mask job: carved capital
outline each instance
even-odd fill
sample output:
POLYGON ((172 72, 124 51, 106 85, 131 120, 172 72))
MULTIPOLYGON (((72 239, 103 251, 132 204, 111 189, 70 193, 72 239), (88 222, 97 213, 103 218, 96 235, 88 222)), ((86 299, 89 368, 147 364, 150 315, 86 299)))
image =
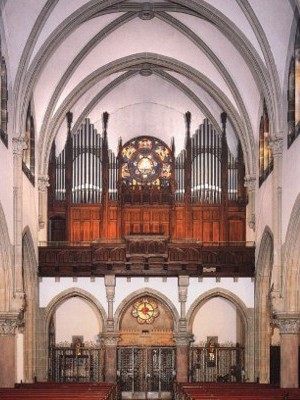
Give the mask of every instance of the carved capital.
POLYGON ((51 186, 49 184, 49 179, 48 175, 40 175, 38 178, 38 187, 39 191, 44 192, 46 191, 47 187, 51 186))
POLYGON ((23 156, 23 152, 27 147, 27 146, 26 142, 25 137, 21 137, 17 138, 13 138, 12 140, 13 148, 13 155, 16 156, 23 156))
POLYGON ((103 341, 105 346, 117 346, 118 342, 120 338, 119 334, 115 333, 111 332, 113 333, 107 333, 103 335, 103 341))
POLYGON ((281 335, 288 334, 299 334, 300 326, 300 315, 285 316, 281 316, 279 313, 274 320, 275 324, 279 327, 280 333, 281 335))
POLYGON ((248 220, 248 224, 249 228, 255 231, 255 214, 253 213, 252 212, 248 220))
POLYGON ((248 188, 249 191, 254 191, 256 186, 256 177, 253 175, 246 175, 244 179, 244 186, 248 188))
POLYGON ((179 332, 181 333, 174 334, 174 340, 176 344, 176 346, 189 346, 190 342, 194 341, 193 340, 193 338, 191 334, 187 332, 179 332))
POLYGON ((105 275, 105 280, 106 296, 108 301, 113 301, 115 296, 115 287, 116 283, 115 276, 113 275, 105 275))
POLYGON ((0 319, 0 336, 4 336, 13 335, 15 334, 15 331, 18 326, 18 319, 16 315, 12 315, 14 316, 1 316, 0 319))
POLYGON ((269 144, 271 148, 272 152, 274 156, 278 156, 282 155, 283 151, 283 139, 282 134, 276 134, 276 135, 271 137, 270 140, 269 144))
POLYGON ((179 287, 188 287, 189 285, 189 276, 185 275, 180 275, 178 278, 178 283, 179 287))

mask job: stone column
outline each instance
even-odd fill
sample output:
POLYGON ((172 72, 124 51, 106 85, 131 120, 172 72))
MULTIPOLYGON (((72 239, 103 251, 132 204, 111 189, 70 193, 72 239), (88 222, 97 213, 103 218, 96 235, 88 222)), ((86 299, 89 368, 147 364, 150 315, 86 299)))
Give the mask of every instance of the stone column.
POLYGON ((115 333, 111 332, 112 333, 107 333, 103 335, 104 342, 105 348, 105 369, 104 373, 105 377, 105 382, 116 382, 117 378, 117 346, 119 338, 119 335, 115 333))
POLYGON ((272 150, 273 158, 274 162, 272 187, 273 229, 274 244, 273 251, 273 268, 272 272, 273 284, 272 298, 273 307, 277 310, 279 309, 281 300, 282 278, 282 202, 282 164, 283 142, 282 133, 278 133, 271 138, 270 142, 270 146, 272 150))
POLYGON ((180 382, 187 382, 188 380, 189 357, 189 353, 190 335, 187 331, 186 310, 186 304, 188 291, 189 281, 189 276, 179 276, 178 281, 178 298, 180 305, 180 316, 179 320, 178 333, 174 335, 174 339, 176 343, 176 380, 180 382))
POLYGON ((0 317, 0 347, 1 351, 0 362, 0 387, 14 387, 16 380, 16 340, 15 331, 18 324, 17 317, 16 315, 4 315, 0 317))
POLYGON ((47 187, 49 187, 49 177, 46 175, 42 175, 38 177, 38 204, 39 210, 38 208, 39 230, 39 241, 47 241, 47 187))
POLYGON ((108 306, 107 329, 106 327, 107 332, 113 332, 114 330, 114 320, 113 315, 114 311, 113 308, 113 304, 115 296, 115 287, 116 283, 115 276, 113 275, 105 275, 105 280, 106 296, 108 304, 108 306))
POLYGON ((179 276, 178 279, 178 297, 180 305, 180 310, 179 331, 182 332, 186 332, 187 327, 186 326, 186 305, 187 297, 189 282, 189 276, 179 276))
POLYGON ((20 309, 24 307, 24 294, 22 268, 22 242, 23 220, 23 184, 22 166, 23 152, 26 148, 25 137, 12 138, 13 150, 14 185, 13 192, 14 196, 13 200, 14 214, 14 271, 13 281, 14 283, 13 290, 13 300, 12 307, 13 311, 19 312, 20 309))
POLYGON ((247 219, 248 225, 251 230, 255 231, 255 195, 256 183, 256 179, 255 175, 248 175, 246 176, 245 177, 245 186, 248 190, 249 208, 248 206, 247 213, 247 219))
POLYGON ((107 321, 106 333, 103 336, 105 348, 105 382, 116 382, 117 376, 117 346, 119 335, 114 332, 114 315, 113 304, 115 296, 115 290, 116 280, 114 275, 105 275, 105 280, 106 296, 108 304, 107 321))
POLYGON ((278 315, 278 319, 276 321, 277 325, 279 326, 281 339, 280 346, 280 386, 283 388, 298 388, 298 356, 299 338, 300 318, 300 314, 296 315, 290 315, 288 316, 278 315))
POLYGON ((176 343, 176 380, 179 382, 187 382, 188 380, 189 358, 189 345, 191 340, 191 336, 190 334, 181 332, 181 333, 176 334, 174 335, 174 339, 176 343))

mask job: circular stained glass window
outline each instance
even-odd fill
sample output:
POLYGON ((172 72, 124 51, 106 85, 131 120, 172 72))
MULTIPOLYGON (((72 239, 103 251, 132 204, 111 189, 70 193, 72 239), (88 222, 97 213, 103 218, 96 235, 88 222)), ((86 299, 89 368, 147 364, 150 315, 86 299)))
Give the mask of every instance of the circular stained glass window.
POLYGON ((171 174, 171 168, 172 158, 170 149, 161 140, 151 137, 145 136, 136 138, 125 144, 121 152, 121 170, 123 182, 132 185, 141 184, 164 185, 168 185, 171 174))
POLYGON ((142 324, 146 323, 149 324, 153 323, 155 319, 159 316, 159 311, 157 303, 155 301, 147 299, 148 298, 143 298, 133 304, 132 315, 135 319, 136 318, 138 323, 142 324))

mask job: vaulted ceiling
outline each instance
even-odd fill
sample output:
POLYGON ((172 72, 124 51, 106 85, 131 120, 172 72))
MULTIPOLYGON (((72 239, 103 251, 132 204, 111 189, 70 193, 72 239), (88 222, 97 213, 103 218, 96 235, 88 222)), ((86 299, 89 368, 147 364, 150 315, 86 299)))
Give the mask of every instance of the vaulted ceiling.
POLYGON ((66 112, 73 111, 73 130, 88 116, 98 131, 102 131, 102 112, 107 111, 110 115, 108 126, 109 146, 116 152, 119 136, 125 141, 134 136, 146 134, 159 137, 169 144, 174 136, 177 153, 183 148, 185 128, 184 113, 189 110, 192 114, 191 130, 194 131, 206 116, 220 130, 220 113, 225 110, 228 115, 228 142, 234 153, 239 138, 246 158, 246 171, 249 175, 255 171, 256 159, 255 150, 263 100, 266 99, 273 132, 282 129, 282 92, 287 79, 288 49, 292 47, 291 32, 294 22, 294 8, 292 0, 154 0, 148 1, 103 0, 4 0, 1 4, 4 27, 2 47, 6 50, 10 81, 14 93, 15 131, 21 132, 29 100, 32 100, 39 151, 39 173, 45 173, 51 144, 56 137, 57 151, 61 151, 66 135, 66 112))

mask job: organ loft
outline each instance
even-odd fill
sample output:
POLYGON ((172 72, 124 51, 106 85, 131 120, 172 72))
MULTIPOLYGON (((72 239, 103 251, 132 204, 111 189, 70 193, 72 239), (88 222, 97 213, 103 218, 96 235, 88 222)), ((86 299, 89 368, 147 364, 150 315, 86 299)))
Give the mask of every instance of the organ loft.
POLYGON ((226 113, 221 113, 222 131, 217 131, 206 118, 193 135, 190 131, 190 112, 185 113, 186 132, 185 137, 185 147, 176 156, 174 141, 169 146, 158 138, 146 135, 134 138, 123 144, 120 137, 117 156, 109 148, 108 113, 103 113, 103 133, 99 134, 87 118, 78 131, 72 134, 72 115, 69 111, 67 115, 68 134, 64 149, 57 155, 53 144, 49 165, 50 186, 48 198, 49 240, 57 244, 57 252, 61 251, 59 242, 69 242, 71 247, 64 251, 63 262, 57 260, 56 271, 55 266, 54 248, 49 249, 40 247, 40 275, 50 276, 58 272, 63 275, 75 270, 78 276, 104 275, 109 272, 121 275, 144 275, 175 276, 186 273, 196 276, 253 276, 254 267, 253 248, 245 245, 246 204, 247 200, 244 184, 244 164, 240 144, 233 155, 228 147, 226 137, 226 113), (80 254, 74 244, 85 246, 80 254))

